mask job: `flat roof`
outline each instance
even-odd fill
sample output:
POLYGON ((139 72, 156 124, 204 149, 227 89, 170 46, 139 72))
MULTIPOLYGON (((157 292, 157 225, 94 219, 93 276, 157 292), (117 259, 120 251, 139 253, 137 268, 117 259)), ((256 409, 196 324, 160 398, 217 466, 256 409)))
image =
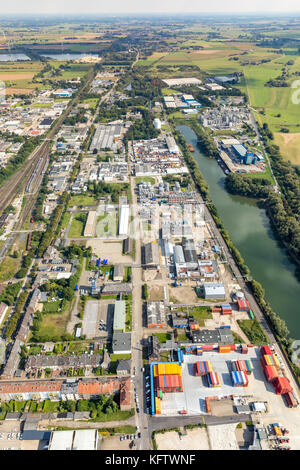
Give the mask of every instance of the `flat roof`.
POLYGON ((126 310, 126 302, 123 300, 117 300, 115 303, 114 309, 114 313, 113 330, 120 330, 124 331, 125 330, 126 310))
POLYGON ((49 447, 49 450, 71 450, 72 448, 74 430, 69 430, 71 431, 53 431, 52 436, 49 447))
POLYGON ((74 438, 72 451, 73 450, 96 450, 97 448, 97 440, 98 442, 97 435, 97 429, 93 429, 89 430, 76 430, 74 434, 74 438))

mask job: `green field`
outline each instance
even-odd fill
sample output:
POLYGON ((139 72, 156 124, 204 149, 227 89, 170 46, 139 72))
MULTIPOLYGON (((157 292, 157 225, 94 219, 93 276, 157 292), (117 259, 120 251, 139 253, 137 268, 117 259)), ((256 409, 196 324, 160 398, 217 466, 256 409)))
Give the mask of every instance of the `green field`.
POLYGON ((78 206, 93 205, 97 204, 97 200, 95 197, 86 195, 74 195, 72 196, 71 197, 68 206, 70 207, 74 206, 78 206))
POLYGON ((84 232, 85 222, 82 217, 81 219, 82 214, 86 215, 85 216, 85 220, 87 217, 87 213, 79 213, 73 218, 70 229, 68 235, 69 238, 78 238, 83 237, 84 232))

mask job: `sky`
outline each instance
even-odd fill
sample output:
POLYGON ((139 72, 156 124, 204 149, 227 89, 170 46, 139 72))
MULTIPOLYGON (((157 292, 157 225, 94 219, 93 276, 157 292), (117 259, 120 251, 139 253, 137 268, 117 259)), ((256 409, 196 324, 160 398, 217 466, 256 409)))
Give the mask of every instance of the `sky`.
POLYGON ((300 12, 300 4, 299 0, 253 0, 249 1, 233 0, 129 0, 33 0, 11 0, 7 2, 0 0, 0 14, 70 14, 74 15, 79 14, 92 14, 111 13, 115 14, 122 13, 126 13, 130 14, 135 13, 192 13, 197 12, 210 13, 227 12, 244 13, 267 12, 271 13, 281 12, 285 13, 294 12, 300 12))

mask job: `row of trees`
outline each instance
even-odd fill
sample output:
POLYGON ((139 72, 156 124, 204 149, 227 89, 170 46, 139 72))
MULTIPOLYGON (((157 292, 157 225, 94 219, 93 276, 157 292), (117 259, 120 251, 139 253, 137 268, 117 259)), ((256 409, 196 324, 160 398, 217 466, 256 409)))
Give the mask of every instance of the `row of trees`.
POLYGON ((67 206, 70 196, 66 191, 62 195, 60 201, 55 210, 52 217, 50 222, 47 227, 46 231, 43 233, 39 247, 37 253, 38 257, 42 257, 43 254, 46 249, 51 243, 55 235, 60 229, 62 215, 67 206))
POLYGON ((26 141, 18 152, 16 156, 12 157, 8 162, 8 164, 4 167, 2 166, 0 170, 0 186, 14 174, 24 163, 28 157, 33 151, 40 142, 40 137, 33 137, 35 138, 30 138, 26 141))
POLYGON ((265 198, 269 196, 271 189, 271 183, 269 179, 265 178, 255 177, 251 178, 235 173, 230 173, 227 177, 225 181, 225 185, 227 190, 232 194, 237 194, 248 197, 261 198, 265 198))

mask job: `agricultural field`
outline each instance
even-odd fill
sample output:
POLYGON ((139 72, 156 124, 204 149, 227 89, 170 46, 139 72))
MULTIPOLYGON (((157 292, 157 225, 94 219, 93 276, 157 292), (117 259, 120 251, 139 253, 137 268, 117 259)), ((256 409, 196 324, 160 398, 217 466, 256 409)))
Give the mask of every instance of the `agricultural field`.
POLYGON ((288 161, 295 165, 300 166, 300 133, 275 133, 275 142, 281 149, 282 156, 288 161))
MULTIPOLYGON (((250 42, 215 42, 189 40, 184 43, 184 50, 174 51, 160 57, 156 56, 156 60, 149 58, 148 63, 151 68, 151 74, 162 78, 187 75, 181 66, 197 66, 199 70, 192 70, 187 74, 202 79, 208 74, 217 75, 224 75, 235 72, 244 73, 238 86, 249 98, 249 103, 255 112, 255 117, 260 124, 267 123, 272 132, 276 133, 275 137, 276 143, 280 146, 283 156, 292 163, 299 164, 300 156, 297 133, 300 132, 299 115, 299 107, 293 103, 292 96, 295 91, 291 84, 298 78, 296 74, 300 66, 300 58, 295 49, 285 49, 277 53, 269 49, 259 47, 250 42), (273 80, 281 75, 284 66, 288 74, 286 78, 288 86, 284 87, 274 87, 266 86, 266 82, 273 80), (189 45, 194 47, 199 44, 199 50, 188 50, 189 45), (291 133, 291 137, 287 137, 287 133, 291 133)), ((172 89, 162 88, 163 95, 171 94, 172 89)))
POLYGON ((0 80, 4 81, 6 88, 6 94, 10 95, 15 94, 28 94, 33 92, 37 88, 42 88, 42 84, 38 83, 33 83, 32 80, 35 74, 39 73, 43 67, 43 64, 40 62, 29 61, 25 63, 8 63, 8 62, 0 64, 0 80))

